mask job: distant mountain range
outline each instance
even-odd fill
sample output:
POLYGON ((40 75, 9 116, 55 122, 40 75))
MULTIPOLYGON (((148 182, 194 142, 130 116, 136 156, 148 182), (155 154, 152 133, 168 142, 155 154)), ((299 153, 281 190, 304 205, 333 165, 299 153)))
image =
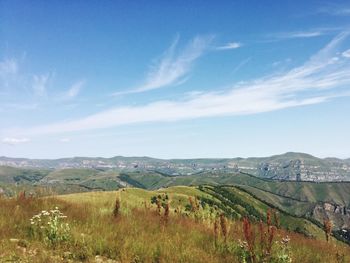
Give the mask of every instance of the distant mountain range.
POLYGON ((248 173, 260 177, 280 180, 299 181, 350 181, 350 159, 327 158, 321 159, 308 154, 290 152, 281 155, 277 155, 269 157, 233 158, 213 159, 215 158, 197 159, 169 159, 169 160, 146 157, 126 157, 118 156, 110 158, 92 157, 80 157, 56 159, 30 159, 20 158, 0 157, 0 166, 8 166, 20 168, 34 168, 58 170, 56 169, 82 168, 102 170, 125 171, 155 171, 168 176, 176 176, 193 175, 209 171, 214 172, 226 173, 239 172, 248 173))

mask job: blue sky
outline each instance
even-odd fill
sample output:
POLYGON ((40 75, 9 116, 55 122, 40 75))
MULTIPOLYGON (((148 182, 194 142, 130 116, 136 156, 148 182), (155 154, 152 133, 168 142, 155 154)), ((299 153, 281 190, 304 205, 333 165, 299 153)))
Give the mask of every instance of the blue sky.
POLYGON ((306 152, 320 157, 333 156, 343 158, 350 158, 349 122, 350 102, 350 5, 344 1, 236 1, 205 2, 201 1, 62 1, 12 1, 1 0, 0 8, 0 155, 17 157, 52 158, 75 156, 149 156, 167 158, 265 156, 292 151, 306 152))

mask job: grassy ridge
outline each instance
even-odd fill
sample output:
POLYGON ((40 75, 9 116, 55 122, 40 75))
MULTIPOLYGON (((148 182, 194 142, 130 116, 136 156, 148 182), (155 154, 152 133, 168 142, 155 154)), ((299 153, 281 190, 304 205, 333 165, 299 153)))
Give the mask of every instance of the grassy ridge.
MULTIPOLYGON (((224 212, 233 219, 240 220, 244 217, 247 216, 256 222, 260 220, 265 220, 266 216, 266 211, 273 208, 273 207, 255 198, 247 192, 242 191, 238 188, 234 187, 217 187, 207 186, 198 188, 194 187, 179 186, 153 191, 149 191, 137 188, 130 188, 117 191, 121 199, 127 207, 138 207, 142 206, 150 200, 152 196, 164 193, 168 193, 171 202, 169 203, 172 209, 176 209, 179 205, 183 207, 188 205, 188 197, 193 196, 197 197, 209 206, 215 205, 220 211, 224 212)), ((279 215, 282 227, 291 231, 296 231, 302 234, 323 240, 324 235, 323 230, 313 223, 303 218, 296 217, 291 214, 281 212, 279 215)), ((113 206, 115 196, 117 192, 86 192, 88 193, 63 195, 57 197, 66 201, 73 201, 77 203, 94 203, 103 206, 113 206)))

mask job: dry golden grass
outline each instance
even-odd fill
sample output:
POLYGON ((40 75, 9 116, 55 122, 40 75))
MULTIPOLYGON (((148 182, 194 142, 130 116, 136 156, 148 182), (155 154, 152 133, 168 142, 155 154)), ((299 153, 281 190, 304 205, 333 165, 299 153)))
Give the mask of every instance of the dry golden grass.
MULTIPOLYGON (((159 216, 155 205, 126 207, 125 199, 121 201, 117 217, 113 216, 113 211, 116 198, 115 193, 111 200, 98 199, 98 202, 83 202, 55 197, 36 199, 25 198, 17 199, 0 199, 0 262, 94 262, 98 260, 114 262, 241 262, 237 252, 239 248, 239 239, 244 240, 242 221, 226 221, 226 244, 222 232, 218 230, 216 243, 213 223, 197 221, 193 218, 175 213, 171 210, 167 210, 167 224, 162 223, 164 212, 159 216), (56 206, 67 216, 67 222, 71 225, 72 236, 69 241, 53 248, 30 236, 30 226, 29 219, 38 212, 51 209, 56 206)), ((336 255, 346 255, 345 262, 350 262, 350 248, 345 245, 322 241, 308 239, 300 235, 282 230, 277 230, 275 240, 279 240, 286 235, 290 236, 293 262, 339 262, 336 255)), ((259 226, 253 226, 256 232, 259 226)), ((124 193, 121 198, 128 198, 124 193)))

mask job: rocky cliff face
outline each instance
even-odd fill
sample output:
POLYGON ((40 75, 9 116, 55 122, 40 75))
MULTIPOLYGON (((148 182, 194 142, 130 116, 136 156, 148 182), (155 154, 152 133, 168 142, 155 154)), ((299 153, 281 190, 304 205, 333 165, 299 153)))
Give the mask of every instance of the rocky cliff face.
POLYGON ((304 178, 308 178, 309 172, 304 166, 303 160, 297 159, 292 159, 294 160, 290 160, 281 162, 264 162, 259 164, 257 168, 259 176, 264 177, 274 178, 278 179, 300 181, 304 178))
POLYGON ((340 205, 328 203, 324 203, 322 204, 318 204, 315 206, 312 214, 314 218, 320 222, 323 222, 324 219, 330 219, 332 222, 335 230, 344 229, 350 229, 350 208, 340 205))
MULTIPOLYGON (((268 158, 257 165, 255 174, 258 176, 282 180, 303 181, 346 181, 350 179, 350 165, 343 161, 339 160, 335 161, 331 159, 306 158, 295 158, 291 156, 287 158, 268 158)), ((254 173, 254 168, 250 171, 254 173)))

